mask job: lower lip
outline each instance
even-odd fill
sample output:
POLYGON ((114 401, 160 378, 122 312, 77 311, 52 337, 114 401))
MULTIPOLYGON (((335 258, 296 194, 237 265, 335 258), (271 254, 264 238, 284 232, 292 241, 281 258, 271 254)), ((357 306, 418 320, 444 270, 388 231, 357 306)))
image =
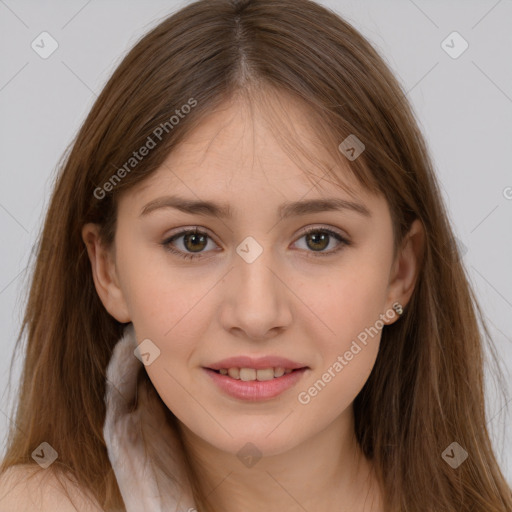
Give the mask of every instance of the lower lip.
POLYGON ((203 368, 222 391, 235 398, 248 401, 260 401, 274 398, 293 386, 301 379, 307 368, 292 371, 291 373, 266 381, 244 381, 232 378, 226 375, 222 375, 208 368, 203 368))

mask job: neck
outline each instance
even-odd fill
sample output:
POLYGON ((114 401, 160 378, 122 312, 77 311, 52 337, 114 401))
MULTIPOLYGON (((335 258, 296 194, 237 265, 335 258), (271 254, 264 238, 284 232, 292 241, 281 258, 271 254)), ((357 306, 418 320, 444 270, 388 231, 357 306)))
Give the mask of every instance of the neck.
POLYGON ((218 449, 196 435, 180 422, 179 426, 189 460, 200 481, 200 485, 212 510, 227 512, 255 512, 263 509, 267 512, 297 511, 318 512, 334 508, 339 511, 364 512, 377 512, 381 510, 380 490, 372 470, 372 465, 364 456, 355 438, 353 411, 351 406, 321 432, 288 450, 273 456, 264 456, 255 463, 248 458, 246 466, 236 454, 218 449))

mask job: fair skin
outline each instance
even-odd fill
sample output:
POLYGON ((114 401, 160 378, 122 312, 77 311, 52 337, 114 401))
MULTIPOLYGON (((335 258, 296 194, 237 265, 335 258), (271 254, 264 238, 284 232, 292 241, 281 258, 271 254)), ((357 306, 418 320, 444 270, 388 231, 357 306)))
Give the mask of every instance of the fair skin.
MULTIPOLYGON (((346 168, 338 170, 351 195, 317 171, 315 187, 275 140, 258 109, 249 110, 243 102, 233 102, 203 121, 149 178, 120 197, 114 251, 103 248, 98 237, 98 226, 85 224, 82 235, 88 249, 96 289, 107 311, 120 322, 133 322, 139 343, 148 337, 161 351, 160 356, 145 369, 163 401, 179 420, 186 444, 201 472, 201 482, 215 511, 324 511, 336 504, 336 510, 359 512, 382 511, 382 497, 370 463, 362 455, 354 436, 353 402, 373 368, 379 347, 380 330, 308 404, 299 402, 298 395, 313 386, 366 327, 370 327, 398 301, 405 307, 415 287, 423 241, 422 225, 416 220, 394 259, 391 216, 385 198, 365 191, 346 168), (203 367, 233 355, 270 355, 284 356, 308 367, 298 384, 274 398, 256 403, 233 398, 215 387, 203 367), (140 216, 145 204, 168 195, 231 205, 232 217, 223 219, 200 213, 189 214, 167 206, 140 216), (295 214, 280 220, 277 209, 283 202, 338 198, 364 205, 369 215, 350 209, 295 214), (198 255, 197 259, 184 259, 167 251, 161 244, 185 228, 196 227, 208 237, 193 241, 182 235, 169 244, 179 252, 198 255), (257 241, 264 251, 250 264, 235 251, 248 235, 257 241), (243 464, 236 453, 250 441, 263 456, 252 468, 243 464), (332 229, 351 243, 343 246, 331 235, 321 240, 322 229, 332 229), (302 229, 308 227, 318 228, 317 239, 305 236, 302 229)), ((306 148, 315 138, 294 104, 287 107, 306 148)), ((398 315, 387 313, 385 324, 397 321, 398 315)))
POLYGON ((33 512, 88 512, 102 512, 102 510, 91 496, 72 482, 64 478, 60 480, 53 474, 31 464, 21 464, 9 468, 0 478, 0 511, 33 512))

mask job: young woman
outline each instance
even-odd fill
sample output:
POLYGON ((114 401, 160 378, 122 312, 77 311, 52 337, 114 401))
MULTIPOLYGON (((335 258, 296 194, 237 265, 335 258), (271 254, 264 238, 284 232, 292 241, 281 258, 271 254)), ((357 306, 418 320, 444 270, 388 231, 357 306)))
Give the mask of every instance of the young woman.
POLYGON ((483 336, 479 330, 480 312, 461 262, 426 148, 405 95, 379 55, 356 30, 331 11, 307 0, 202 0, 181 9, 145 36, 124 59, 102 92, 76 138, 56 183, 45 222, 23 328, 28 340, 18 410, 1 470, 5 472, 1 510, 28 506, 27 487, 19 485, 20 475, 30 491, 42 488, 42 510, 57 510, 58 486, 69 495, 67 510, 236 511, 444 511, 502 512, 512 510, 512 494, 495 460, 486 426, 483 385, 483 336))

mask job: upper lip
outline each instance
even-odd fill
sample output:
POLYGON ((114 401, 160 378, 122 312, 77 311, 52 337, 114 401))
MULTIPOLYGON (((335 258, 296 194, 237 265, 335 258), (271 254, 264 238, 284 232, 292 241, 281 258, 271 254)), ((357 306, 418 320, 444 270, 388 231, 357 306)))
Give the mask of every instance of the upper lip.
POLYGON ((254 358, 249 356, 238 356, 221 360, 206 367, 215 370, 234 368, 244 368, 261 369, 281 367, 285 369, 299 369, 307 366, 282 357, 274 356, 266 356, 258 358, 254 358))

